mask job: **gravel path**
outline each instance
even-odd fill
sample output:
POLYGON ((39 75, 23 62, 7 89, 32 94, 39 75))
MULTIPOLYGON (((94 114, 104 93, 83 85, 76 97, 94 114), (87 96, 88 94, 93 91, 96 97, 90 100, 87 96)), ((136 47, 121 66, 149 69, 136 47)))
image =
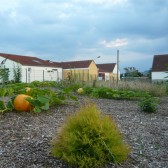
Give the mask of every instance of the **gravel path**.
MULTIPOLYGON (((56 159, 49 155, 50 149, 50 142, 53 136, 64 121, 66 116, 69 115, 77 110, 83 101, 83 97, 79 97, 79 104, 61 106, 39 114, 10 112, 2 114, 0 114, 0 168, 66 168, 70 167, 61 161, 56 159)), ((162 98, 160 104, 156 113, 151 114, 143 113, 138 110, 137 102, 135 101, 116 100, 98 99, 90 99, 94 102, 101 108, 103 113, 110 115, 113 117, 124 136, 124 140, 131 146, 131 154, 127 161, 121 165, 106 165, 106 168, 168 168, 168 97, 162 98)))

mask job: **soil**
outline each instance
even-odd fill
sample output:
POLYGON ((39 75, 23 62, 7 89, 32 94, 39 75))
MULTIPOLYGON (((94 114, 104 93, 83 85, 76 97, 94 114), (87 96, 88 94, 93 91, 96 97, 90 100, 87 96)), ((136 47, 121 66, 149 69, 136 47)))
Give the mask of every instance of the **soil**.
POLYGON ((50 156, 51 142, 52 138, 56 135, 58 130, 64 122, 66 117, 79 109, 82 104, 84 99, 89 99, 97 104, 104 114, 108 114, 115 120, 118 127, 123 135, 124 139, 129 145, 131 148, 131 152, 128 159, 122 165, 107 164, 105 168, 168 168, 168 97, 160 98, 160 103, 156 113, 147 113, 141 112, 138 108, 137 101, 116 100, 98 99, 92 99, 84 97, 79 97, 78 104, 76 103, 69 105, 60 106, 53 108, 46 112, 43 112, 38 114, 25 112, 19 113, 14 111, 1 114, 0 115, 0 168, 71 168, 67 164, 60 160, 50 156))

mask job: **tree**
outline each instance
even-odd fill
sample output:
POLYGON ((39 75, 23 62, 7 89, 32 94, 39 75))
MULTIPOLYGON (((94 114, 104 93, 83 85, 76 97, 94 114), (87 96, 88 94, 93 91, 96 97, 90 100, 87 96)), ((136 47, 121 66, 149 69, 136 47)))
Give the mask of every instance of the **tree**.
POLYGON ((125 77, 140 77, 144 75, 138 71, 135 67, 126 67, 125 69, 124 67, 125 73, 125 77))
POLYGON ((146 76, 149 78, 151 78, 152 68, 151 68, 147 71, 146 76))
POLYGON ((15 82, 18 83, 22 82, 21 81, 22 71, 21 73, 21 68, 17 63, 16 67, 15 64, 13 70, 14 77, 13 77, 15 82))
POLYGON ((4 68, 0 68, 0 82, 5 83, 3 82, 8 81, 9 75, 9 69, 4 68))

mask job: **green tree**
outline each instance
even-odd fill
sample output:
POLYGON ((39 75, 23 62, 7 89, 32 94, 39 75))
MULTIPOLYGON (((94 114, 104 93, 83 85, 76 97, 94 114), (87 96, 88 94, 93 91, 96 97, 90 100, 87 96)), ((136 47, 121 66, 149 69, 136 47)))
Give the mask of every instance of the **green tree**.
POLYGON ((150 68, 147 72, 146 76, 149 78, 151 78, 152 68, 150 68))
POLYGON ((9 75, 9 69, 4 68, 0 68, 0 80, 3 84, 5 81, 8 81, 9 75))
POLYGON ((22 73, 21 68, 19 64, 15 65, 17 66, 14 65, 13 71, 14 77, 13 77, 15 82, 18 83, 22 82, 21 81, 22 73))
POLYGON ((144 75, 138 71, 135 67, 126 67, 125 69, 124 67, 125 73, 125 77, 140 77, 144 75))

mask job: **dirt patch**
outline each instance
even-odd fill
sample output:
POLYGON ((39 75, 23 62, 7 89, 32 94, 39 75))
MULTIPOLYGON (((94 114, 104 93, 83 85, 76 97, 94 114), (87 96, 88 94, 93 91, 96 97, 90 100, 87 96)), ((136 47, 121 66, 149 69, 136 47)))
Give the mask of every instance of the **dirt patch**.
MULTIPOLYGON (((69 115, 77 110, 83 102, 83 97, 79 97, 79 104, 61 106, 51 109, 50 111, 37 114, 29 113, 23 113, 11 112, 0 114, 0 133, 1 137, 0 142, 0 168, 10 168, 14 167, 19 168, 66 168, 70 167, 63 162, 49 155, 50 149, 50 141, 64 121, 67 115, 69 115)), ((133 168, 137 167, 154 168, 166 168, 168 164, 168 97, 164 98, 161 98, 160 104, 156 113, 149 114, 140 112, 136 101, 115 100, 99 99, 88 99, 98 104, 103 113, 107 114, 113 117, 117 124, 119 129, 123 133, 124 139, 131 147, 131 153, 127 161, 120 165, 115 165, 109 164, 105 166, 109 168, 115 167, 120 168, 133 168)))

